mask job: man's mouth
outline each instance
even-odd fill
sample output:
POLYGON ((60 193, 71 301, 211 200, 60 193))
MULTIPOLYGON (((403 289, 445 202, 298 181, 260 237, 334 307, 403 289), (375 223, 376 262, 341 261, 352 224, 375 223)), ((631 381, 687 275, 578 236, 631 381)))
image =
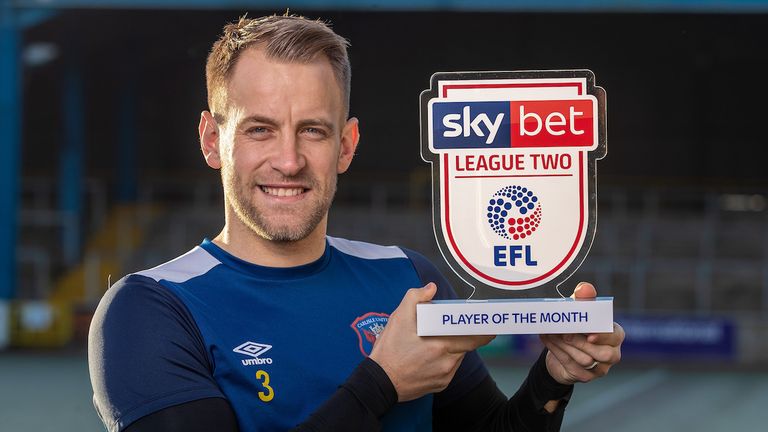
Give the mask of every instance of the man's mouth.
POLYGON ((307 189, 299 187, 282 187, 264 186, 260 186, 262 191, 266 194, 271 196, 282 197, 288 197, 297 196, 307 191, 307 189))

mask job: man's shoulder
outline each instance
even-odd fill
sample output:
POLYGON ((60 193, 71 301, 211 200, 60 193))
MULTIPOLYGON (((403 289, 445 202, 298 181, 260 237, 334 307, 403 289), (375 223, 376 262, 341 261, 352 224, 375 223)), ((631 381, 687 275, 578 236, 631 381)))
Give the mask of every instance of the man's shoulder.
POLYGON ((387 246, 366 242, 335 237, 327 236, 328 243, 330 247, 344 254, 363 259, 368 259, 372 260, 379 259, 385 259, 408 258, 403 248, 393 245, 387 246))
POLYGON ((117 310, 144 308, 149 304, 165 308, 178 309, 180 302, 176 295, 167 287, 167 282, 175 284, 181 284, 206 273, 220 262, 199 245, 189 251, 173 259, 152 268, 130 273, 111 285, 101 300, 97 312, 104 312, 117 310))
POLYGON ((388 245, 386 246, 373 243, 336 237, 327 236, 328 243, 331 247, 344 254, 364 259, 397 259, 397 258, 410 260, 414 266, 421 267, 434 267, 431 261, 421 253, 411 249, 397 245, 388 245))
MULTIPOLYGON (((113 284, 102 298, 94 314, 89 330, 88 354, 91 379, 94 390, 94 405, 105 423, 116 429, 161 409, 197 399, 223 396, 211 377, 212 361, 208 355, 197 325, 184 303, 165 284, 161 265, 148 271, 129 274, 113 284)), ((180 271, 176 270, 169 275, 178 275, 180 271)))
POLYGON ((136 276, 142 276, 158 282, 164 280, 169 282, 180 283, 185 282, 193 278, 204 274, 221 263, 220 261, 201 246, 196 246, 189 251, 173 259, 152 268, 133 273, 127 277, 136 276))
POLYGON ((407 261, 407 265, 414 270, 423 284, 430 282, 434 282, 438 284, 439 289, 436 298, 453 298, 456 296, 450 284, 444 277, 440 271, 429 258, 418 252, 401 246, 384 246, 372 243, 365 242, 327 236, 328 242, 331 247, 346 255, 370 260, 385 259, 400 259, 407 261))
POLYGON ((125 276, 113 284, 105 293, 101 299, 95 312, 93 327, 111 322, 131 322, 137 313, 141 313, 146 320, 151 316, 166 316, 170 313, 182 309, 180 299, 158 281, 138 273, 134 273, 125 276))

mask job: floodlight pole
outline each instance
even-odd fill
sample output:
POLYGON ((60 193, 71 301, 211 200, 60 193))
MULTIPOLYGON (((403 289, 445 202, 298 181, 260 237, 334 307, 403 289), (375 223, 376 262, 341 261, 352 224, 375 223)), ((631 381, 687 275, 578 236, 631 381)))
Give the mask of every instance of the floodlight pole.
POLYGON ((9 333, 9 301, 14 297, 16 288, 17 217, 18 207, 20 150, 21 142, 21 114, 22 108, 21 89, 20 32, 15 11, 8 0, 0 0, 0 349, 8 345, 9 333))
POLYGON ((82 195, 83 187, 82 183, 85 146, 84 105, 82 72, 79 59, 69 58, 67 62, 63 76, 63 96, 62 100, 63 122, 63 137, 60 148, 59 175, 58 183, 59 191, 59 206, 62 214, 66 215, 67 222, 63 231, 61 241, 64 261, 67 266, 73 266, 80 259, 81 239, 82 195))

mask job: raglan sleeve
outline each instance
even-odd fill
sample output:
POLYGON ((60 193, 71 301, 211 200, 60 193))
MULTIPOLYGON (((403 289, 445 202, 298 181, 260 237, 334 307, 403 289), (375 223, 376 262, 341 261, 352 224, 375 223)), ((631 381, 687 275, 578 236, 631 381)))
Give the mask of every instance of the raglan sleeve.
POLYGON ((207 398, 225 398, 212 376, 213 365, 199 331, 191 315, 181 301, 167 289, 154 280, 140 275, 130 275, 114 284, 103 297, 94 315, 89 332, 88 350, 89 370, 94 393, 93 402, 98 414, 109 432, 121 431, 137 420, 168 407, 207 398))

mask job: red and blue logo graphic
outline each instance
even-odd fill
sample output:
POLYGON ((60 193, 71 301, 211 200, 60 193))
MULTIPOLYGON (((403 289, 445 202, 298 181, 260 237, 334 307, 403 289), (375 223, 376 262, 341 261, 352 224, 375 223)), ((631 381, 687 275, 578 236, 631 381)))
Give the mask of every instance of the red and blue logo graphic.
POLYGON ((486 210, 487 221, 491 229, 501 237, 510 240, 519 240, 531 236, 540 225, 542 217, 542 208, 538 197, 533 191, 526 187, 518 185, 511 185, 504 187, 496 192, 489 201, 486 210))
POLYGON ((434 100, 429 103, 431 109, 430 138, 433 149, 438 150, 467 149, 533 148, 550 147, 586 147, 595 148, 597 144, 597 102, 594 96, 584 95, 575 98, 559 100, 466 101, 454 101, 434 100))
POLYGON ((359 341, 359 347, 361 352, 365 357, 369 356, 376 341, 388 322, 389 314, 373 312, 369 312, 355 319, 350 326, 354 330, 358 337, 359 341))

